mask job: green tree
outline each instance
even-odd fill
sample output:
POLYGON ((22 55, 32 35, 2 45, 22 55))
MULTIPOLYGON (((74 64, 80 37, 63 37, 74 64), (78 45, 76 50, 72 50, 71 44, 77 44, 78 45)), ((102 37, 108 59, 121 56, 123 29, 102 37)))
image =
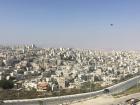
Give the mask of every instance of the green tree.
POLYGON ((83 83, 80 88, 81 88, 81 91, 84 92, 89 92, 94 90, 95 89, 95 85, 94 82, 92 82, 88 81, 88 82, 83 83))
POLYGON ((99 76, 94 76, 94 80, 97 81, 101 81, 101 77, 99 76))
POLYGON ((0 80, 0 88, 5 89, 12 89, 14 86, 14 82, 10 80, 0 80))

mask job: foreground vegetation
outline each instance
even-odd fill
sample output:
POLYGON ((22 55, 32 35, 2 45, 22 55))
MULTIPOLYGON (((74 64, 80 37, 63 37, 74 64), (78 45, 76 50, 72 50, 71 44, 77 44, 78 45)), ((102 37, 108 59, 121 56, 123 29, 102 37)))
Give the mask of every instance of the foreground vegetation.
POLYGON ((104 87, 101 87, 101 85, 97 83, 97 84, 92 83, 88 82, 85 82, 80 88, 66 89, 61 89, 58 91, 53 92, 51 91, 44 91, 40 92, 35 90, 37 89, 33 89, 30 91, 21 90, 7 89, 1 89, 0 92, 0 100, 6 100, 21 99, 25 99, 40 98, 51 97, 58 96, 69 95, 83 93, 90 92, 102 89, 104 87))
MULTIPOLYGON (((1 87, 0 94, 0 100, 5 100, 22 99, 27 99, 40 98, 51 97, 58 96, 69 95, 83 93, 91 92, 96 91, 107 87, 100 87, 102 86, 98 83, 92 82, 86 82, 82 84, 79 88, 67 89, 61 89, 58 91, 53 92, 49 90, 40 92, 36 91, 36 89, 33 89, 29 91, 21 90, 15 90, 10 88, 13 88, 14 83, 10 80, 1 80, 0 83, 0 89, 1 87)), ((126 95, 138 92, 140 92, 140 86, 135 86, 131 88, 124 92, 117 94, 113 95, 116 97, 123 95, 126 95)), ((129 78, 131 77, 130 75, 130 77, 121 79, 123 81, 124 81, 129 78)), ((114 81, 115 84, 119 83, 121 81, 114 81)))
POLYGON ((125 91, 118 94, 115 94, 114 97, 117 97, 115 98, 128 95, 136 93, 139 93, 140 91, 140 83, 139 85, 135 85, 137 86, 132 87, 125 91))

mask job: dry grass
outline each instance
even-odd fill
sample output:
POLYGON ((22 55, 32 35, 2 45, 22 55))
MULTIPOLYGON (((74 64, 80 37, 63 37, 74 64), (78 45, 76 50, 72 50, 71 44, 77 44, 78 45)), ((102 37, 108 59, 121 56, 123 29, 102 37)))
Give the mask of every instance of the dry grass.
POLYGON ((115 98, 119 98, 119 97, 128 95, 136 93, 139 93, 140 91, 140 86, 135 86, 121 93, 113 95, 115 98))

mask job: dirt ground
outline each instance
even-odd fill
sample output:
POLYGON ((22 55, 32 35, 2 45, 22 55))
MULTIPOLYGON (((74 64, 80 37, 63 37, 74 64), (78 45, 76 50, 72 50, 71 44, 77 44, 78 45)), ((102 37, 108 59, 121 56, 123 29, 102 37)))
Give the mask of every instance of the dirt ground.
POLYGON ((73 105, 108 105, 112 104, 115 100, 116 99, 111 96, 105 95, 103 95, 94 99, 86 100, 88 101, 83 101, 76 103, 70 104, 73 105))
POLYGON ((140 105, 140 97, 140 93, 134 93, 136 94, 126 95, 128 96, 123 96, 119 98, 114 98, 113 96, 109 95, 103 95, 96 98, 91 99, 82 101, 80 102, 74 103, 70 105, 117 105, 123 103, 125 103, 126 100, 134 98, 139 100, 139 103, 138 101, 137 105, 140 105))

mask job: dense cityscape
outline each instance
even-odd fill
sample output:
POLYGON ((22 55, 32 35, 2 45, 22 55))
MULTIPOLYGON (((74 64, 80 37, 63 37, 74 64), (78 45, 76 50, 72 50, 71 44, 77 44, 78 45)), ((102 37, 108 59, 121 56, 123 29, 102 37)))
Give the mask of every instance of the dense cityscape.
POLYGON ((0 105, 140 105, 140 40, 140 22, 140 0, 0 0, 0 105))
POLYGON ((101 87, 105 87, 113 85, 125 79, 126 78, 130 78, 135 75, 139 74, 140 70, 140 54, 139 52, 129 51, 99 51, 84 49, 62 48, 42 48, 36 47, 34 44, 29 46, 28 45, 24 46, 8 47, 1 46, 0 51, 0 80, 11 80, 15 83, 13 88, 19 90, 17 89, 31 90, 35 89, 37 91, 58 91, 61 89, 78 89, 82 86, 87 83, 94 83, 94 85, 98 84, 101 87))

